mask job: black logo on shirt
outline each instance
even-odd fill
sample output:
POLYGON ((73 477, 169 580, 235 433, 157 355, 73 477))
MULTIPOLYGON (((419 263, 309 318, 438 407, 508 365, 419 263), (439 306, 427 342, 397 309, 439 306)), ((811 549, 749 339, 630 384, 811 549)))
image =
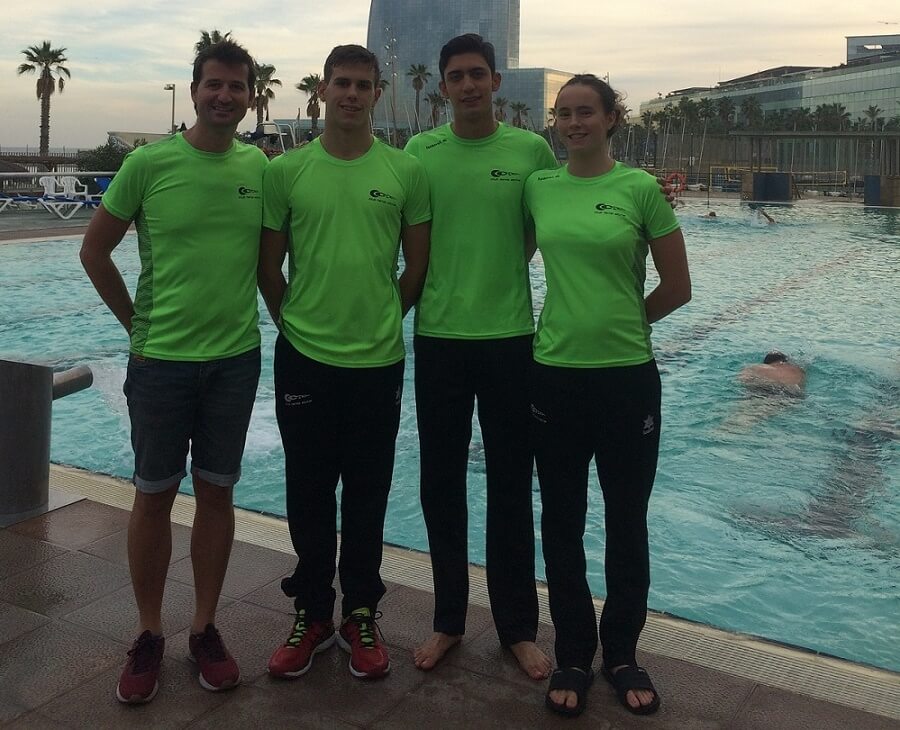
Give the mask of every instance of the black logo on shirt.
POLYGON ((259 190, 255 189, 242 185, 237 188, 238 195, 240 199, 260 199, 260 194, 259 190))
POLYGON ((595 205, 595 211, 599 214, 614 215, 622 217, 626 215, 625 209, 614 205, 603 203, 599 203, 595 205))
POLYGON ((441 140, 425 146, 425 149, 431 149, 442 144, 443 144, 449 140, 446 139, 441 139, 441 140))
POLYGON ((395 207, 398 205, 396 197, 388 193, 383 192, 377 189, 373 189, 369 191, 370 201, 391 205, 395 207))
POLYGON ((492 179, 498 181, 503 181, 516 182, 521 181, 522 175, 517 172, 498 169, 493 169, 490 173, 492 179))

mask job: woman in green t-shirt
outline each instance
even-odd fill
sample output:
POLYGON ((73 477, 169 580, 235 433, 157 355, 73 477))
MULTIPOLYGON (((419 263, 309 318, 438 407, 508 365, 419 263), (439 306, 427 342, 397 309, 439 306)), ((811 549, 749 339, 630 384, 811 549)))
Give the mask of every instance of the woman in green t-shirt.
POLYGON ((649 583, 649 557, 646 514, 656 469, 660 424, 660 381, 650 342, 650 325, 689 301, 691 288, 683 237, 678 222, 652 176, 610 158, 608 140, 622 119, 622 107, 610 86, 593 75, 579 75, 568 81, 557 96, 556 129, 569 154, 565 168, 536 172, 526 181, 525 203, 535 222, 536 237, 545 268, 547 292, 535 339, 532 408, 536 460, 542 497, 542 538, 552 618, 556 631, 556 669, 546 697, 548 708, 566 715, 583 711, 598 642, 595 611, 587 579, 583 544, 589 463, 594 458, 605 503, 606 546, 605 561, 607 594, 599 628, 604 676, 613 686, 623 707, 636 714, 650 714, 659 707, 659 697, 646 671, 638 666, 634 651, 646 618, 649 583), (645 299, 644 286, 648 251, 659 274, 659 284, 645 299))

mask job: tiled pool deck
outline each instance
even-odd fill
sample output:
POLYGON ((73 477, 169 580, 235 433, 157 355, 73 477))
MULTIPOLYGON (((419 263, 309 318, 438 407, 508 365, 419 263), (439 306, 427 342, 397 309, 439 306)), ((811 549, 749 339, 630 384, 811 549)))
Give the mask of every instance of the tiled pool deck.
MULTIPOLYGON (((194 501, 180 496, 175 504, 173 551, 164 608, 168 650, 159 695, 149 706, 121 706, 112 695, 120 666, 132 639, 136 620, 125 552, 130 486, 127 482, 54 465, 50 481, 56 501, 91 496, 0 530, 0 725, 13 728, 140 727, 254 728, 259 727, 385 728, 398 727, 466 728, 599 727, 853 729, 900 728, 900 676, 657 615, 651 616, 642 639, 641 661, 648 667, 664 700, 659 714, 648 718, 633 717, 620 707, 604 681, 594 682, 585 715, 575 720, 555 717, 542 705, 545 683, 528 680, 497 644, 487 604, 482 570, 472 567, 472 603, 466 640, 435 670, 425 673, 412 666, 411 649, 428 635, 432 603, 427 555, 388 547, 383 572, 389 583, 380 624, 392 656, 392 673, 384 680, 366 683, 349 676, 345 654, 336 648, 318 657, 310 673, 294 681, 275 681, 264 672, 269 653, 284 639, 291 623, 290 602, 280 593, 279 579, 294 566, 285 522, 240 510, 235 543, 217 623, 243 671, 243 684, 231 692, 214 694, 201 689, 185 652, 192 602, 189 531, 194 501)), ((538 641, 548 653, 552 646, 552 627, 542 623, 538 641)), ((546 592, 541 588, 542 616, 547 617, 546 592)))
MULTIPOLYGON (((231 692, 216 694, 203 691, 185 654, 193 596, 188 543, 194 501, 179 496, 173 511, 173 551, 164 607, 168 651, 158 697, 150 705, 134 707, 119 705, 113 694, 118 673, 134 633, 136 618, 126 560, 126 530, 133 487, 124 481, 55 465, 51 470, 52 502, 66 505, 46 514, 0 529, 0 726, 16 728, 263 728, 504 728, 565 727, 629 728, 900 729, 900 675, 809 653, 663 616, 652 614, 642 637, 640 661, 649 669, 664 700, 659 714, 644 719, 622 710, 602 679, 591 687, 587 712, 575 721, 554 716, 542 705, 546 683, 529 681, 518 669, 509 653, 499 649, 488 609, 483 571, 474 565, 467 637, 436 670, 425 673, 414 668, 410 650, 429 635, 432 604, 428 555, 386 547, 383 575, 388 583, 380 624, 392 656, 392 672, 385 680, 367 683, 352 678, 339 648, 319 656, 309 674, 290 682, 272 680, 264 671, 269 654, 285 637, 291 623, 290 602, 279 590, 280 578, 295 566, 284 521, 239 511, 235 543, 217 623, 243 671, 243 684, 231 692)), ((83 233, 87 214, 63 223, 39 212, 4 212, 0 217, 0 242, 33 238, 73 237, 83 233)), ((544 622, 537 641, 551 654, 553 628, 544 622)), ((541 586, 541 616, 548 621, 546 591, 541 586)))

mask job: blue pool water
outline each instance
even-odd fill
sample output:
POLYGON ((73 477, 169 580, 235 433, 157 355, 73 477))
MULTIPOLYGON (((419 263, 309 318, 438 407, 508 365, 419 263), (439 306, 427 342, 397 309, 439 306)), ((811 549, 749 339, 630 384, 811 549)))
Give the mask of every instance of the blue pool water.
MULTIPOLYGON (((664 399, 661 462, 651 504, 652 608, 724 628, 749 633, 900 671, 900 424, 900 303, 900 216, 898 212, 837 205, 801 205, 772 211, 779 225, 759 226, 745 205, 714 200, 719 221, 701 220, 706 204, 693 201, 679 211, 688 246, 694 285, 694 301, 654 328, 653 339, 663 375, 664 399), (744 364, 758 361, 772 347, 792 354, 808 371, 807 398, 784 401, 748 397, 734 377, 744 364)), ((124 333, 96 296, 77 262, 77 240, 0 246, 0 357, 67 366, 86 362, 95 371, 95 387, 54 404, 52 460, 126 477, 131 475, 131 457, 122 384, 126 362, 124 333)), ((284 513, 281 448, 274 415, 270 366, 275 327, 263 313, 264 369, 236 500, 242 506, 277 514, 284 513)), ((411 359, 408 363, 402 422, 385 536, 389 542, 423 550, 428 549, 418 501, 418 464, 411 359)), ((483 561, 484 467, 477 429, 470 459, 470 539, 472 560, 483 561)), ((604 594, 602 501, 595 482, 586 538, 591 585, 598 596, 604 594)), ((131 288, 139 272, 135 241, 129 237, 113 255, 131 288)), ((543 297, 540 260, 532 267, 537 305, 543 297)))

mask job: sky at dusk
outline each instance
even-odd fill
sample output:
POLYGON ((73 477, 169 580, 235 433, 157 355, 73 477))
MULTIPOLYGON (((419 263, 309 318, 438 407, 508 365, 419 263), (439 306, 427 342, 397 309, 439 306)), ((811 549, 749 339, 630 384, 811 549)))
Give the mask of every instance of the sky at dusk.
MULTIPOLYGON (((16 69, 24 59, 20 50, 48 39, 54 47, 65 47, 71 77, 63 94, 52 96, 50 147, 93 147, 105 143, 107 130, 167 132, 171 111, 171 94, 162 87, 176 83, 176 123, 193 121, 189 90, 192 53, 201 29, 230 31, 260 62, 274 64, 284 85, 269 106, 272 117, 293 118, 306 99, 293 85, 308 73, 319 72, 329 49, 340 43, 365 43, 369 0, 331 0, 328 4, 224 0, 199 7, 149 0, 140 4, 98 0, 80 4, 47 0, 22 4, 5 20, 0 42, 0 148, 38 145, 39 104, 35 95, 35 76, 17 76, 16 69)), ((678 3, 655 1, 604 4, 572 0, 564 4, 533 0, 521 0, 520 66, 543 66, 571 72, 608 73, 612 85, 627 95, 626 106, 636 111, 642 101, 681 87, 704 86, 778 65, 833 66, 845 61, 846 35, 900 34, 900 5, 894 0, 759 0, 752 4, 684 0, 678 3)), ((256 121, 250 112, 240 129, 250 129, 256 121)))

